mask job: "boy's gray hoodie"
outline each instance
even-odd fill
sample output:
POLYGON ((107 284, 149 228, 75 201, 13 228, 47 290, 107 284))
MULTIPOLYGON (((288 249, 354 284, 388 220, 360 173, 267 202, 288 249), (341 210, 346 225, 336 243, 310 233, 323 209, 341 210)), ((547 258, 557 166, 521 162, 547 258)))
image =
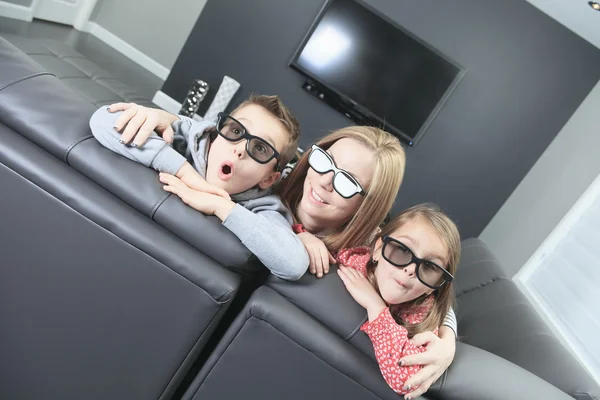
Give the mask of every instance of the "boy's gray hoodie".
MULTIPOLYGON (((262 190, 257 186, 239 194, 230 196, 236 205, 222 224, 234 233, 242 242, 274 275, 287 280, 298 280, 306 271, 310 260, 303 244, 291 228, 293 221, 292 215, 277 195, 271 193, 269 189, 262 190)), ((107 148, 132 160, 159 171, 175 175, 186 161, 190 162, 202 177, 206 176, 207 159, 211 140, 208 130, 215 126, 214 122, 198 122, 186 117, 179 116, 180 120, 171 125, 175 133, 172 147, 154 132, 140 148, 119 143, 121 134, 112 129, 121 112, 109 113, 106 107, 100 107, 90 119, 90 126, 93 134, 100 143, 107 148), (182 152, 176 151, 174 147, 182 152)))

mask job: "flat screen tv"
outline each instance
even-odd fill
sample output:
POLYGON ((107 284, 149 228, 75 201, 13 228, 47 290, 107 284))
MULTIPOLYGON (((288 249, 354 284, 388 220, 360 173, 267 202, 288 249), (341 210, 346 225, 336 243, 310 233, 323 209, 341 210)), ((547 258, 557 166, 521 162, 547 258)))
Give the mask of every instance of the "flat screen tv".
POLYGON ((308 78, 303 87, 311 93, 343 113, 357 123, 381 127, 396 135, 410 145, 415 145, 464 74, 464 68, 398 25, 359 0, 329 0, 325 4, 291 61, 290 66, 308 78))

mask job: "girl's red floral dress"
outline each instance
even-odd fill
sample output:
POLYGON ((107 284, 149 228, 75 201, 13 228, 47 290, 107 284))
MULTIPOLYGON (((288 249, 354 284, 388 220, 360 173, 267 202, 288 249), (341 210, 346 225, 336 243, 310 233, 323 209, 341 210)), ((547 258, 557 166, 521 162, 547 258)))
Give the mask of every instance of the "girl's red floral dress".
MULTIPOLYGON (((372 321, 367 321, 361 328, 368 336, 372 342, 377 360, 382 374, 388 385, 396 392, 404 395, 412 390, 405 390, 405 382, 413 375, 421 369, 420 365, 400 367, 399 362, 402 357, 426 351, 426 346, 415 347, 409 340, 407 330, 396 322, 392 315, 393 307, 384 309, 378 317, 372 321)), ((337 255, 338 263, 356 270, 366 275, 366 268, 371 256, 369 247, 359 247, 357 248, 343 249, 337 255)), ((424 320, 432 306, 434 299, 430 296, 420 305, 398 313, 398 317, 403 321, 412 324, 417 324, 424 320)), ((433 332, 438 335, 437 329, 433 332)))

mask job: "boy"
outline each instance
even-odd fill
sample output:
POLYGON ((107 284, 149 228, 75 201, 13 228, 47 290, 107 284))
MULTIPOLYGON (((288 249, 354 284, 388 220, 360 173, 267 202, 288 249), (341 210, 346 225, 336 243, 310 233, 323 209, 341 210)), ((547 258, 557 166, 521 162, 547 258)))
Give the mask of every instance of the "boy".
MULTIPOLYGON (((163 138, 152 132, 143 145, 137 140, 129 145, 125 136, 118 132, 117 124, 121 124, 120 113, 112 113, 104 106, 96 111, 89 121, 92 132, 99 142, 109 149, 126 157, 161 172, 160 178, 165 190, 178 196, 188 205, 208 215, 216 215, 273 274, 283 279, 297 280, 304 274, 309 264, 308 255, 302 243, 291 229, 292 215, 277 196, 270 193, 270 189, 280 176, 280 171, 293 156, 298 144, 299 130, 298 122, 289 112, 277 96, 261 96, 253 95, 234 110, 231 115, 221 113, 216 124, 211 121, 197 122, 185 117, 177 117, 157 110, 142 108, 147 115, 158 115, 164 126, 175 120, 171 125, 175 133, 173 139, 174 146, 180 148, 185 157, 165 141, 171 139, 164 128, 163 138)), ((134 119, 138 117, 129 112, 130 125, 135 126, 134 119)), ((118 104, 110 107, 118 109, 118 104)))

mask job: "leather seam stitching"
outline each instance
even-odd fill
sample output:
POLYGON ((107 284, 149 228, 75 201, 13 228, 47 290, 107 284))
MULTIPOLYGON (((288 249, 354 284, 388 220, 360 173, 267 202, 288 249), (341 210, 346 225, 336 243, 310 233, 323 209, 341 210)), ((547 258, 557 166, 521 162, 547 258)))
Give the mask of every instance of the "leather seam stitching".
POLYGON ((15 84, 35 77, 48 75, 49 76, 55 76, 55 75, 49 72, 37 72, 39 73, 35 73, 22 77, 18 78, 5 84, 4 86, 0 86, 0 91, 1 91, 15 84))
POLYGON ((150 213, 150 217, 154 222, 154 219, 155 215, 158 210, 158 209, 171 195, 169 192, 164 198, 158 201, 156 205, 152 208, 150 213))
POLYGON ((232 288, 227 292, 215 299, 216 300, 222 304, 224 304, 227 302, 223 301, 220 300, 227 296, 228 296, 236 290, 238 288, 232 288))
POLYGON ((359 333, 361 328, 367 320, 369 316, 365 316, 357 327, 354 328, 352 332, 344 338, 347 341, 351 340, 354 336, 359 333))
POLYGON ((469 293, 473 291, 481 288, 500 280, 505 280, 505 278, 499 277, 495 278, 493 278, 490 280, 484 282, 475 287, 462 292, 458 294, 457 293, 457 298, 465 294, 469 293))
POLYGON ((73 142, 67 146, 65 150, 66 152, 64 161, 69 165, 70 165, 68 158, 70 154, 70 153, 74 148, 76 146, 86 140, 94 138, 93 137, 93 135, 88 135, 73 142))

